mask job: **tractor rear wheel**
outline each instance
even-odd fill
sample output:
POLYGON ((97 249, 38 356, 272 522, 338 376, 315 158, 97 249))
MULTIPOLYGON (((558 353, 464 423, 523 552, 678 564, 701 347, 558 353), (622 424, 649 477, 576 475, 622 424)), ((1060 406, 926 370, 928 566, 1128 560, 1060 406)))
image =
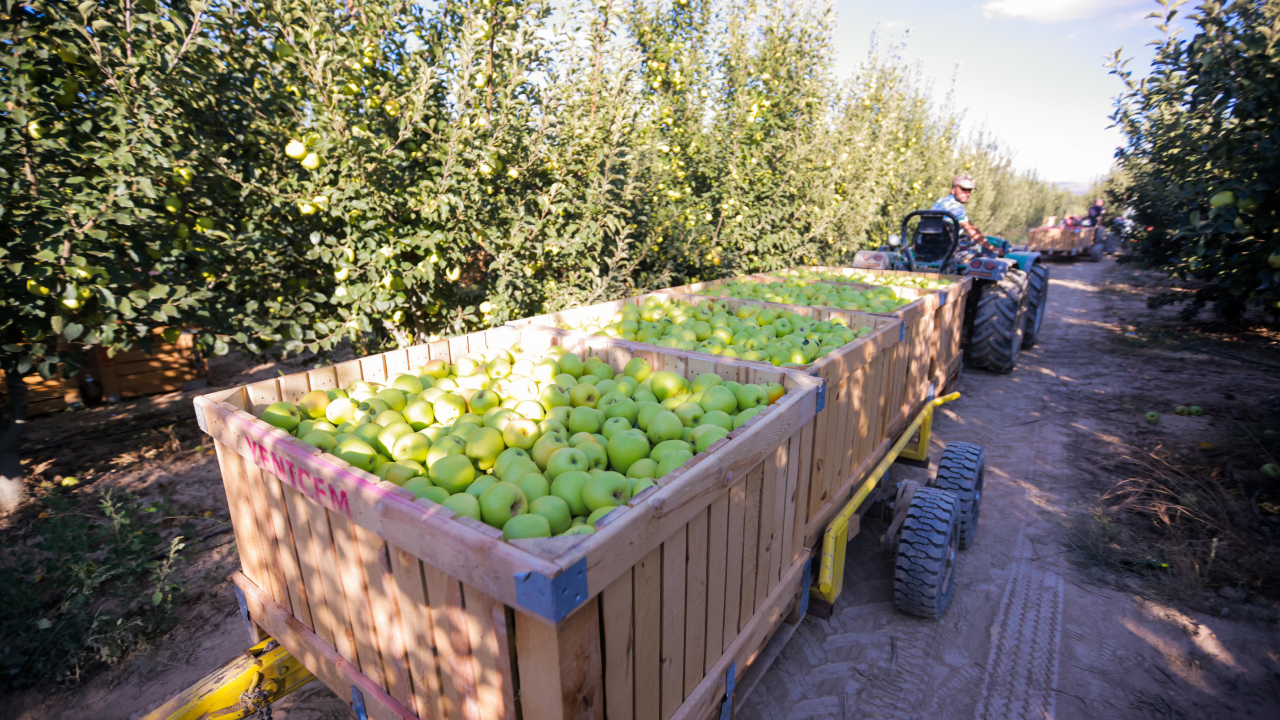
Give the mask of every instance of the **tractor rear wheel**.
POLYGON ((898 547, 895 571, 895 607, 901 612, 927 619, 940 619, 950 605, 956 586, 955 570, 960 532, 958 500, 952 493, 937 488, 923 487, 916 490, 902 527, 898 547))
POLYGON ((1024 347, 1030 347, 1034 346, 1045 316, 1049 286, 1049 268, 1043 264, 1038 262, 1033 265, 1028 273, 1028 301, 1027 316, 1025 321, 1023 343, 1024 347))
POLYGON ((936 487, 952 492, 958 499, 960 532, 959 539, 959 548, 963 550, 972 547, 976 541, 985 474, 985 452, 982 446, 966 442, 950 442, 946 446, 940 460, 934 483, 936 487))
POLYGON ((1008 374, 1015 367, 1021 350, 1027 300, 1028 280, 1025 272, 1011 268, 1000 282, 986 282, 981 284, 975 310, 967 355, 970 367, 1008 374))

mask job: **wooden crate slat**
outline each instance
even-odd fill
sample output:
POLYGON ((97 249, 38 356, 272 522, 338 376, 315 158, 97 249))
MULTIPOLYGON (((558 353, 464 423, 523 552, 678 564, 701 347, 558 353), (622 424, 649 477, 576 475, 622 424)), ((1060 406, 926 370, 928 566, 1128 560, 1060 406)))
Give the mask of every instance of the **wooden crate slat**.
POLYGON ((435 633, 435 651, 438 655, 442 690, 441 696, 446 718, 467 720, 476 717, 474 668, 470 660, 470 640, 466 628, 465 612, 461 606, 462 598, 461 583, 427 564, 421 566, 430 604, 432 625, 435 633))
POLYGON ((516 640, 524 718, 554 720, 602 720, 604 716, 604 696, 601 660, 598 598, 593 598, 563 621, 557 629, 521 613, 516 613, 516 640))
MULTIPOLYGON (((757 602, 766 597, 768 593, 770 575, 773 564, 773 546, 778 533, 774 525, 778 478, 778 454, 785 445, 776 450, 766 459, 761 468, 760 502, 759 511, 759 527, 757 539, 756 567, 754 596, 757 602)), ((754 615, 755 605, 751 609, 754 615)))
POLYGON ((379 655, 373 625, 373 617, 367 590, 367 582, 352 525, 347 519, 337 514, 330 513, 330 523, 337 559, 337 571, 346 599, 355 640, 355 646, 360 670, 381 687, 387 688, 379 655))
POLYGON ((708 557, 705 629, 703 675, 719 660, 723 649, 726 578, 729 551, 728 537, 729 496, 724 494, 712 503, 708 511, 708 557))
POLYGON ((600 598, 603 649, 605 716, 611 720, 631 720, 634 716, 635 648, 636 641, 633 608, 633 573, 629 571, 624 573, 602 592, 600 598))
POLYGON ((251 509, 241 456, 234 450, 215 440, 215 450, 222 470, 223 486, 227 500, 242 570, 247 577, 257 585, 269 587, 269 579, 263 558, 264 552, 259 535, 256 519, 251 509))
POLYGON ((508 652, 509 645, 504 607, 481 592, 464 584, 463 588, 477 688, 477 702, 481 718, 488 720, 516 720, 516 711, 511 658, 508 652))
POLYGON ((742 572, 739 616, 739 624, 733 635, 737 634, 754 613, 756 605, 756 579, 758 558, 757 554, 760 529, 761 492, 764 472, 762 467, 754 469, 748 474, 745 484, 745 510, 743 527, 742 554, 742 572))
POLYGON ((635 655, 635 720, 659 720, 661 712, 662 662, 661 640, 662 620, 662 547, 655 548, 634 566, 635 632, 636 636, 635 655))
POLYGON ((708 510, 693 517, 687 527, 687 557, 686 578, 684 673, 682 701, 702 679, 704 672, 707 626, 708 574, 708 510))
POLYGON ((745 534, 747 486, 745 482, 739 482, 731 488, 728 497, 727 557, 723 630, 721 634, 723 645, 720 649, 722 653, 737 635, 739 628, 743 579, 743 543, 745 534))
POLYGON ((435 634, 431 620, 431 611, 422 574, 421 561, 401 549, 392 548, 389 554, 394 581, 393 585, 407 646, 407 657, 413 685, 416 709, 421 720, 445 720, 446 715, 441 696, 441 683, 435 653, 430 650, 436 645, 435 634))
POLYGON ((294 540, 297 545, 297 556, 303 585, 306 590, 312 621, 311 627, 318 636, 331 646, 338 647, 334 627, 338 622, 334 615, 334 608, 339 599, 334 599, 335 605, 330 606, 321 575, 329 569, 321 565, 323 556, 317 547, 320 543, 311 531, 311 520, 306 501, 292 488, 282 485, 285 504, 289 515, 294 540))
POLYGON ((660 717, 664 720, 672 715, 684 700, 683 685, 684 677, 686 588, 687 560, 687 530, 683 525, 662 544, 662 612, 661 635, 661 686, 660 717))
POLYGON ((311 630, 315 630, 307 589, 304 583, 297 551, 300 545, 293 529, 288 506, 285 501, 285 493, 288 489, 272 476, 263 476, 262 480, 265 487, 273 532, 276 539, 276 549, 293 613, 311 630))
POLYGON ((355 524, 350 524, 365 582, 365 587, 371 612, 370 616, 375 644, 378 649, 380 664, 388 693, 402 704, 411 708, 415 706, 406 658, 406 649, 399 612, 391 586, 394 582, 392 578, 387 544, 379 537, 355 524))

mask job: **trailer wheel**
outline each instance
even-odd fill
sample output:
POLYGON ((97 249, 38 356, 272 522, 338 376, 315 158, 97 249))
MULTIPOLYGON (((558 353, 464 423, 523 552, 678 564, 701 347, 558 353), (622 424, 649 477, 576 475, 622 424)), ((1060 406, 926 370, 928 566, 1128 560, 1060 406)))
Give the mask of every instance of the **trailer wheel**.
POLYGON ((959 548, 963 550, 972 547, 976 541, 985 473, 985 454, 982 446, 965 442, 952 442, 947 444, 940 460, 935 479, 935 487, 952 492, 959 501, 959 548))
POLYGON ((1011 268, 1002 281, 982 283, 979 289, 967 354, 971 367, 1004 373, 1010 372, 1016 365, 1024 337, 1023 329, 1026 307, 1028 279, 1025 272, 1011 268))
POLYGON ((1104 256, 1105 248, 1103 244, 1099 243, 1095 243, 1089 250, 1089 257, 1091 262, 1101 262, 1104 256))
POLYGON ((1028 347, 1034 346, 1045 316, 1049 286, 1049 268, 1042 263, 1036 262, 1028 272, 1028 306, 1024 329, 1023 346, 1028 347))
POLYGON ((895 607, 901 612, 927 619, 939 619, 948 609, 955 591, 955 567, 959 542, 958 500, 951 492, 935 488, 924 487, 916 490, 902 527, 898 548, 895 575, 895 607))

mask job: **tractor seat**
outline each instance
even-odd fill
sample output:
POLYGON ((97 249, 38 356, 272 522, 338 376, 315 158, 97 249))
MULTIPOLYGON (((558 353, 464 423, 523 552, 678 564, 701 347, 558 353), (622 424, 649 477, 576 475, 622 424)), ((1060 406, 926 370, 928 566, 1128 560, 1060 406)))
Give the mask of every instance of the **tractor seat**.
POLYGON ((942 218, 925 216, 920 218, 915 234, 913 245, 913 250, 916 260, 922 263, 937 263, 943 261, 951 250, 952 242, 950 234, 945 226, 945 222, 942 218))

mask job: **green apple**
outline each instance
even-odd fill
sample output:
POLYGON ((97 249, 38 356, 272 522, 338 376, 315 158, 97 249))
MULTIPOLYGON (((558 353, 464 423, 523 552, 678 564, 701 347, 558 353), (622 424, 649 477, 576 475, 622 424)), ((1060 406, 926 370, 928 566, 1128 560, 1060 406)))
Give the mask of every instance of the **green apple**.
POLYGON ((569 447, 568 442, 564 435, 558 432, 545 432, 538 440, 530 450, 530 456, 540 469, 545 470, 552 454, 562 449, 569 447))
POLYGON ((482 428, 472 423, 459 422, 455 422, 449 430, 449 435, 460 438, 465 441, 471 437, 470 436, 482 428))
POLYGON ((466 400, 457 394, 447 393, 434 400, 433 407, 434 416, 436 421, 445 425, 453 424, 463 414, 467 412, 466 400))
POLYGON ((418 431, 434 443, 444 437, 448 436, 448 428, 438 425, 432 425, 418 431))
POLYGON ((497 482, 480 494, 480 507, 483 521, 493 527, 501 529, 514 517, 526 514, 528 510, 528 502, 520 488, 512 483, 497 482))
POLYGON ((704 373, 697 376, 690 385, 690 391, 695 393, 716 386, 722 385, 724 381, 721 377, 713 373, 704 373))
POLYGON ((414 432, 411 426, 406 423, 394 423, 382 429, 377 436, 375 445, 380 451, 396 460, 406 459, 421 462, 425 460, 426 454, 432 443, 424 436, 414 432), (399 444, 403 438, 405 444, 399 444))
POLYGON ((547 409, 544 419, 554 420, 567 426, 568 420, 572 412, 573 407, 566 405, 562 406, 558 406, 547 409))
POLYGON ((757 408, 768 404, 768 398, 764 390, 760 386, 751 384, 741 386, 734 392, 737 402, 738 411, 743 411, 752 408, 757 408))
MULTIPOLYGON (((601 401, 603 402, 604 398, 615 392, 618 384, 614 379, 603 379, 595 384, 601 395, 601 401)), ((601 407, 598 403, 597 407, 601 407)))
POLYGON ((332 452, 337 444, 333 434, 319 430, 312 430, 311 432, 300 438, 306 444, 316 447, 325 452, 332 452))
POLYGON ((578 432, 569 437, 569 443, 570 447, 577 447, 584 443, 597 443, 598 441, 595 435, 589 432, 584 431, 582 432, 578 432))
POLYGON ((548 520, 540 515, 523 514, 512 518, 503 525, 503 540, 508 541, 516 539, 543 538, 553 536, 548 520))
POLYGON ((626 476, 633 479, 644 478, 651 478, 656 476, 656 472, 658 465, 657 461, 648 457, 644 457, 634 462, 627 471, 626 476))
POLYGON ((637 429, 617 433, 609 439, 606 448, 611 467, 618 472, 627 473, 633 464, 649 455, 650 449, 650 444, 646 435, 637 429))
POLYGON ((533 366, 531 377, 541 383, 551 383, 555 377, 561 373, 560 367, 555 359, 545 358, 533 366))
POLYGON ((704 414, 700 422, 700 426, 710 425, 720 427, 726 430, 733 430, 733 418, 729 413, 718 410, 714 410, 704 414))
POLYGON ((626 419, 628 423, 634 426, 638 415, 638 406, 635 401, 615 392, 601 398, 601 402, 596 407, 605 411, 606 418, 622 417, 626 419))
POLYGON ((593 433, 599 432, 601 428, 598 416, 594 408, 587 406, 580 406, 574 408, 570 415, 567 425, 568 429, 571 433, 578 433, 582 432, 593 433))
POLYGON ((586 374, 592 375, 600 379, 612 379, 615 374, 612 367, 597 357, 590 357, 584 364, 584 370, 586 374))
POLYGON ((466 488, 465 492, 479 498, 483 492, 499 482, 497 478, 491 475, 481 475, 466 488))
POLYGON ((434 411, 432 404, 423 400, 415 400, 407 403, 401 413, 405 419, 415 431, 421 430, 435 422, 434 411))
POLYGON ((640 382, 644 381, 651 373, 651 367, 646 359, 640 358, 633 358, 624 366, 624 375, 640 382))
POLYGON ((500 479, 508 482, 512 482, 526 474, 542 472, 536 464, 528 455, 516 457, 499 458, 493 470, 493 474, 500 479))
POLYGON ((613 417, 606 420, 601 429, 601 433, 607 440, 612 438, 614 434, 632 429, 631 423, 624 417, 613 417))
POLYGON ((304 395, 298 402, 301 411, 307 418, 314 419, 326 418, 326 410, 330 402, 330 399, 327 392, 323 390, 312 390, 304 395))
POLYGON ((276 427, 286 431, 293 431, 302 420, 302 415, 296 406, 289 402, 280 401, 270 405, 260 414, 260 419, 276 427))
POLYGON ((366 470, 371 470, 377 453, 375 449, 361 437, 354 435, 338 435, 333 452, 336 456, 354 466, 366 470))
POLYGON ((463 492, 475 479, 475 469, 468 457, 461 454, 454 454, 441 458, 429 467, 428 476, 432 483, 449 491, 451 495, 463 492))
POLYGON ((600 381, 600 378, 590 373, 586 373, 577 379, 577 383, 589 385, 593 387, 600 381))
POLYGON ((1153 425, 1158 423, 1160 416, 1157 412, 1152 411, 1145 414, 1145 418, 1148 423, 1153 425))
POLYGON ((454 424, 470 424, 474 425, 478 428, 484 426, 482 416, 468 412, 460 415, 454 424))
POLYGON ((485 412, 500 405, 501 399, 497 393, 491 390, 481 390, 470 397, 469 403, 470 411, 483 416, 485 412))
POLYGON ((563 447, 551 454, 546 465, 544 474, 553 482, 561 473, 572 471, 585 471, 590 467, 586 454, 580 449, 569 447, 563 447))
POLYGON ((699 453, 706 452, 711 445, 728 436, 728 431, 721 427, 712 425, 706 425, 697 427, 693 434, 695 452, 699 453))
POLYGON ((532 501, 550 494, 550 481, 543 475, 539 473, 535 471, 526 473, 519 476, 514 482, 525 494, 526 498, 532 502, 532 501))
POLYGON ((408 465, 404 465, 397 462, 384 464, 379 470, 379 476, 384 480, 403 486, 405 482, 412 478, 421 476, 422 472, 417 468, 408 465))
POLYGON ((565 355, 561 356, 557 362, 562 373, 567 374, 576 379, 585 373, 584 365, 580 358, 570 353, 566 353, 565 355))
POLYGON ((501 433, 492 428, 480 428, 467 439, 466 453, 480 471, 487 471, 492 468, 499 454, 506 449, 501 433))
POLYGON ((734 418, 733 425, 733 429, 735 430, 741 427, 759 414, 759 408, 751 408, 737 414, 734 418))
POLYGON ((514 408, 516 413, 525 418, 530 419, 536 422, 542 420, 546 415, 542 403, 536 400, 523 400, 517 402, 514 408))
POLYGON ((484 414, 482 423, 484 427, 492 428, 502 433, 512 418, 519 415, 512 409, 499 406, 488 409, 484 414))
POLYGON ((687 381, 680 375, 674 372, 665 370, 653 373, 650 382, 652 391, 659 401, 682 394, 687 391, 687 381))
POLYGON ((684 426, 679 416, 668 410, 662 410, 649 422, 646 434, 651 443, 657 444, 669 439, 680 439, 684 426))
POLYGON ((589 471, 596 469, 606 470, 608 466, 608 459, 606 445, 599 442, 593 438, 593 442, 584 442, 576 448, 585 455, 587 459, 586 469, 589 471))
POLYGON ((666 454, 658 464, 656 477, 661 478, 680 467, 694 455, 691 452, 683 450, 676 450, 666 454))
POLYGON ((708 388, 704 393, 700 402, 701 407, 707 412, 720 411, 726 414, 736 413, 738 409, 738 401, 733 391, 721 385, 708 388))
POLYGON ((600 399, 601 393, 594 385, 583 383, 575 386, 571 389, 569 395, 571 404, 576 408, 583 407, 594 408, 600 399))
POLYGON ((395 463, 392 459, 380 453, 375 456, 370 472, 382 478, 383 467, 395 463))
POLYGON ((570 406, 570 397, 563 389, 556 385, 552 384, 544 387, 539 394, 538 399, 541 404, 548 410, 555 407, 570 406))
POLYGON ((595 510, 587 517, 586 524, 589 526, 593 526, 614 510, 620 506, 610 505, 605 505, 595 510))
POLYGON ((637 405, 637 415, 636 420, 632 425, 647 432, 650 421, 665 409, 657 402, 639 402, 637 405))
POLYGON ((590 510, 594 511, 602 507, 611 505, 616 506, 624 505, 630 497, 630 484, 624 476, 616 472, 606 471, 591 478, 583 488, 582 495, 583 501, 590 510))
POLYGON ((460 437, 448 435, 432 442, 431 446, 423 463, 429 468, 433 466, 443 458, 456 455, 465 455, 466 441, 460 437))
POLYGON ((385 403, 389 409, 394 410, 398 412, 404 408, 406 404, 406 398, 404 393, 398 389, 388 388, 379 391, 375 394, 375 398, 385 403))
POLYGON ((675 408, 674 412, 681 421, 684 426, 689 428, 697 426, 703 418, 705 412, 701 406, 693 402, 684 402, 675 408))
POLYGON ((667 410, 673 411, 686 401, 681 397, 672 397, 664 400, 660 403, 661 407, 667 410))
POLYGON ((373 421, 375 424, 384 427, 394 424, 408 424, 402 414, 394 410, 387 409, 377 414, 373 421))
POLYGON ((440 504, 458 514, 465 516, 483 523, 480 505, 478 499, 471 495, 464 493, 453 494, 440 504))
POLYGON ((572 515, 568 503, 560 497, 549 495, 544 495, 529 501, 528 516, 542 516, 548 523, 552 533, 558 535, 569 529, 572 523, 572 515))
POLYGON ((560 534, 560 536, 568 536, 591 535, 595 533, 595 531, 593 527, 582 524, 571 528, 560 534))
POLYGON ((586 472, 574 470, 562 474, 551 481, 551 495, 564 500, 568 505, 572 514, 576 516, 586 516, 590 511, 582 497, 582 492, 585 486, 592 476, 586 472))
POLYGON ((641 478, 636 478, 632 480, 631 495, 634 498, 644 491, 651 487, 656 487, 657 485, 653 477, 645 477, 641 478))
POLYGON ((645 389, 638 389, 633 393, 632 398, 635 402, 640 403, 648 402, 657 404, 658 400, 651 390, 645 389))
POLYGON ((766 383, 762 386, 766 393, 768 404, 772 404, 776 402, 784 396, 786 392, 785 388, 782 384, 775 382, 766 383))
POLYGON ((542 420, 538 424, 539 431, 542 437, 549 433, 557 433, 567 438, 570 434, 567 428, 563 422, 550 418, 542 420))
POLYGON ((524 449, 516 447, 507 447, 496 458, 492 469, 492 473, 502 478, 507 468, 516 463, 518 459, 532 464, 528 451, 524 449))
POLYGON ((408 394, 418 395, 424 388, 422 381, 417 376, 403 373, 397 375, 392 381, 390 387, 401 391, 408 394))
POLYGON ((672 451, 683 451, 692 453, 693 449, 692 444, 681 439, 675 439, 662 442, 654 446, 648 457, 660 463, 663 458, 672 451))

